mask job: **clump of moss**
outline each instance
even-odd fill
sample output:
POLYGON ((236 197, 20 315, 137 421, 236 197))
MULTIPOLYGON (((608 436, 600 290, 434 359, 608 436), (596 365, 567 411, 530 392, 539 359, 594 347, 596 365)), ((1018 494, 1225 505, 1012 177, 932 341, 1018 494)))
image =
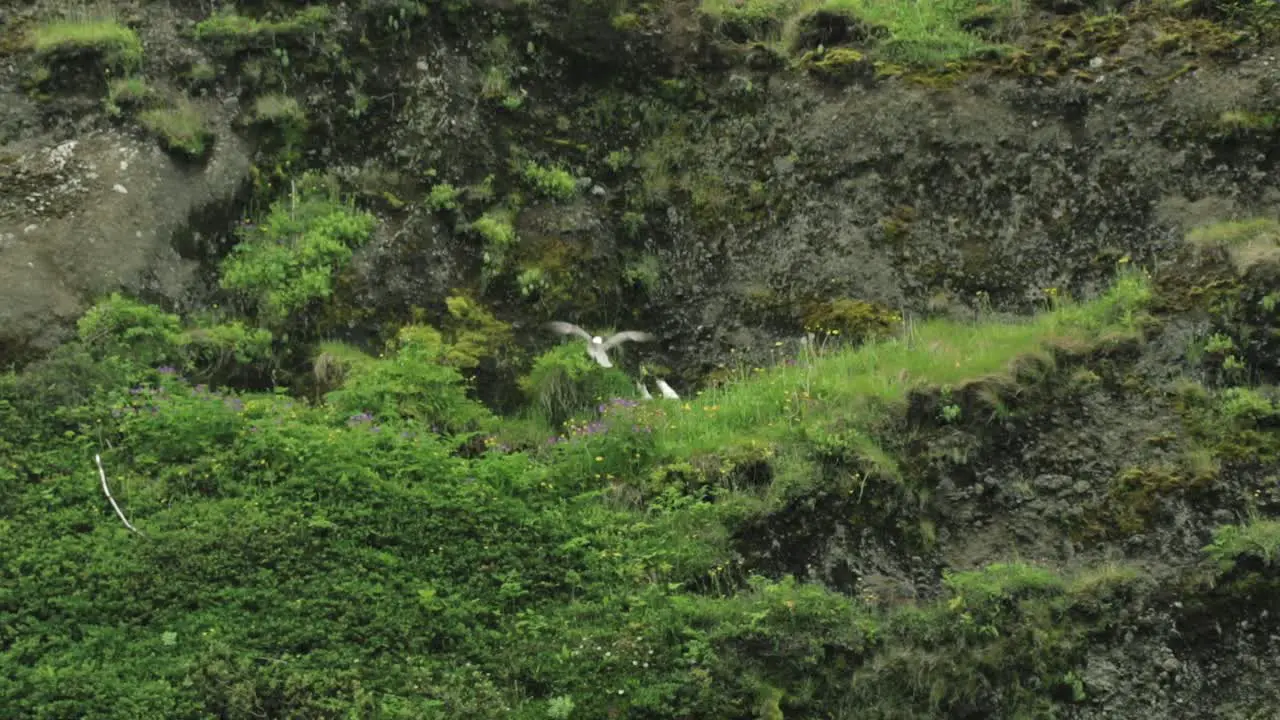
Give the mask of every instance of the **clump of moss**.
POLYGON ((560 167, 544 167, 530 160, 522 169, 522 175, 535 191, 547 197, 561 201, 570 199, 577 194, 577 184, 575 178, 566 170, 560 167))
POLYGON ((135 31, 111 18, 46 23, 35 28, 30 37, 30 44, 40 59, 49 59, 56 56, 71 57, 87 54, 97 54, 107 66, 130 70, 140 65, 143 55, 142 44, 135 31))
POLYGON ((841 336, 850 341, 870 340, 889 336, 901 323, 901 316, 896 312, 874 303, 850 298, 842 298, 809 304, 803 315, 804 328, 810 332, 841 336))
POLYGON ((1102 518, 1101 526, 1103 534, 1119 538, 1144 532, 1156 518, 1162 503, 1166 500, 1202 486, 1211 478, 1200 475, 1195 475, 1170 467, 1150 467, 1146 468, 1129 468, 1112 481, 1104 506, 1100 511, 1102 518))
POLYGON ((192 103, 184 100, 171 107, 145 111, 139 115, 139 122, 158 138, 164 148, 171 153, 190 159, 201 159, 210 151, 215 136, 203 112, 192 103))
POLYGON ((871 76, 875 69, 874 64, 859 51, 849 48, 834 48, 829 50, 820 49, 808 52, 802 57, 799 64, 812 74, 830 80, 848 81, 871 76))

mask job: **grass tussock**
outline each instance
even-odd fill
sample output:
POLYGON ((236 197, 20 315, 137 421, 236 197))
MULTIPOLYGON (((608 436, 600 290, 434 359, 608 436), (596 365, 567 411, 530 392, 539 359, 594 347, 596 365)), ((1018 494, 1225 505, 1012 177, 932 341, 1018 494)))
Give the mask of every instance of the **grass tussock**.
POLYGON ((30 45, 40 58, 45 59, 58 55, 69 56, 96 52, 107 65, 128 69, 136 67, 141 63, 143 55, 142 43, 135 31, 111 18, 94 18, 51 22, 40 25, 33 30, 30 37, 30 45))
POLYGON ((1262 217, 1243 220, 1214 223, 1193 228, 1187 235, 1187 241, 1201 248, 1218 247, 1226 249, 1236 266, 1242 271, 1254 265, 1280 259, 1280 221, 1271 218, 1262 217))
POLYGON ((214 135, 204 114, 192 102, 184 101, 172 107, 148 110, 139 115, 139 120, 145 128, 155 135, 166 149, 175 154, 193 159, 203 157, 210 148, 214 135))
POLYGON ((776 43, 786 52, 796 49, 807 21, 817 13, 842 17, 860 35, 859 50, 865 45, 874 57, 891 62, 917 66, 933 66, 1003 52, 1004 46, 998 41, 1023 15, 1023 5, 1017 0, 982 2, 975 0, 924 0, 908 3, 895 0, 702 0, 700 12, 715 22, 731 38, 776 43))

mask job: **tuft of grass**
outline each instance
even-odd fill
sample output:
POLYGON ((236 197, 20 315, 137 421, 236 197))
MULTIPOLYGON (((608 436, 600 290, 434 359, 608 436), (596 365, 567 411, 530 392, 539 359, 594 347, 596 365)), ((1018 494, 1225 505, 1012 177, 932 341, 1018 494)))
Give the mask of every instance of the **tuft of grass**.
POLYGON ((563 201, 573 198, 577 193, 577 185, 574 176, 566 170, 560 167, 544 167, 530 160, 522 169, 522 174, 525 180, 539 193, 550 198, 563 201))
POLYGON ((965 29, 967 22, 979 16, 996 24, 1015 15, 1015 3, 1010 0, 997 0, 987 3, 976 0, 922 0, 918 2, 903 2, 899 0, 827 0, 821 6, 821 10, 842 14, 868 25, 886 29, 886 36, 875 43, 877 54, 888 60, 917 65, 937 65, 996 52, 1002 48, 965 29))
POLYGON ((237 48, 265 46, 276 38, 317 34, 326 29, 332 18, 332 10, 321 5, 305 8, 294 14, 278 20, 267 19, 263 20, 228 12, 217 13, 198 23, 194 29, 195 39, 231 48, 237 48))
POLYGON ((1238 269, 1242 271, 1256 264, 1280 259, 1280 221, 1270 218, 1263 217, 1244 220, 1221 222, 1195 227, 1187 235, 1188 242, 1201 247, 1221 247, 1227 250, 1238 269))
POLYGON ((934 66, 1003 52, 1005 47, 981 36, 968 28, 986 26, 995 34, 1020 16, 1020 3, 1016 0, 920 0, 913 2, 898 0, 703 0, 699 12, 720 24, 723 32, 733 39, 770 41, 781 44, 788 51, 794 50, 805 22, 819 12, 846 18, 849 24, 861 28, 872 53, 878 59, 915 66, 934 66))
POLYGON ((156 97, 156 93, 143 77, 130 77, 114 79, 108 84, 108 96, 105 104, 108 114, 119 115, 123 108, 135 108, 143 105, 156 97))
POLYGON ((145 111, 139 115, 140 122, 159 139, 166 150, 184 157, 195 159, 203 157, 209 150, 214 136, 203 113, 193 103, 183 100, 173 107, 145 111))
POLYGON ((272 93, 258 98, 254 101, 253 115, 255 120, 264 122, 299 123, 306 123, 306 112, 295 98, 276 93, 272 93))
POLYGON ((1258 558, 1268 565, 1274 564, 1280 557, 1280 521, 1276 520, 1255 518, 1243 525, 1231 525, 1223 526, 1215 530, 1213 542, 1202 549, 1210 558, 1216 561, 1223 572, 1230 571, 1241 557, 1248 556, 1258 558))
POLYGON ((135 31, 110 18, 100 18, 46 23, 35 28, 30 35, 30 45, 42 60, 58 55, 71 56, 96 52, 108 66, 131 70, 140 64, 143 56, 142 44, 135 31))
POLYGON ((1188 241, 1198 245, 1211 245, 1238 246, 1261 241, 1268 241, 1274 244, 1280 237, 1280 222, 1274 219, 1265 217, 1234 221, 1228 221, 1198 226, 1192 229, 1187 236, 1188 241))

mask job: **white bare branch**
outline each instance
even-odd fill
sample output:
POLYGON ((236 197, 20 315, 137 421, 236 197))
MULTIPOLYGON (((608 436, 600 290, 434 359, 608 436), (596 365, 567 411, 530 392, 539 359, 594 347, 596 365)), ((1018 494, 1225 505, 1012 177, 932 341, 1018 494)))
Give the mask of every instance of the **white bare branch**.
POLYGON ((114 509, 117 515, 128 529, 138 535, 143 537, 143 534, 133 526, 125 516, 112 495, 109 489, 105 472, 99 454, 95 454, 95 458, 101 481, 102 488, 104 493, 114 509))

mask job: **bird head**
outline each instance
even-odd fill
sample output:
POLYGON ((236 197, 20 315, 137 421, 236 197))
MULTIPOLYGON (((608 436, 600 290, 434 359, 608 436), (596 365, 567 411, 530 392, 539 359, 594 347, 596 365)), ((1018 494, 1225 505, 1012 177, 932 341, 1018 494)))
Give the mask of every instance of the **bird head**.
POLYGON ((591 342, 596 345, 599 345, 603 343, 603 337, 596 335, 598 336, 593 336, 591 342))

